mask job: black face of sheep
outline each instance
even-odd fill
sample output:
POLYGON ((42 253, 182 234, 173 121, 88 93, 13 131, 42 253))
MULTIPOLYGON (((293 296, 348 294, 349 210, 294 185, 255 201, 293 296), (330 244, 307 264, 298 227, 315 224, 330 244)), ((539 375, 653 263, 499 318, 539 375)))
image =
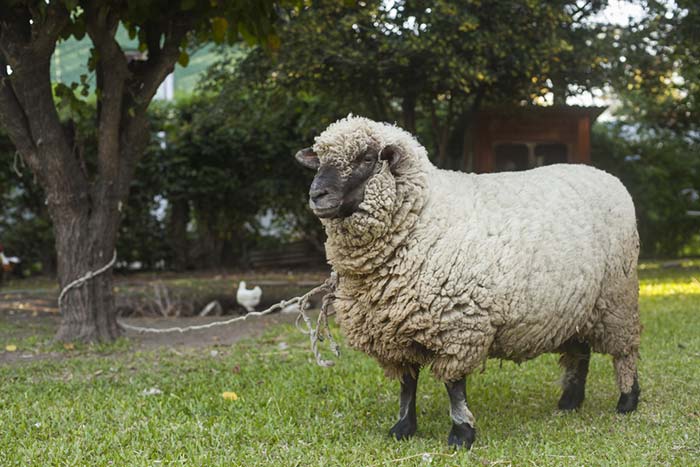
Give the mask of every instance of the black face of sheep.
POLYGON ((395 147, 389 145, 379 152, 369 149, 356 155, 350 166, 350 174, 344 177, 337 167, 331 164, 322 162, 312 148, 306 148, 297 152, 295 158, 302 166, 317 171, 309 191, 309 204, 313 212, 320 218, 345 218, 356 212, 364 199, 365 187, 378 168, 380 160, 387 160, 392 166, 399 160, 399 153, 395 147))

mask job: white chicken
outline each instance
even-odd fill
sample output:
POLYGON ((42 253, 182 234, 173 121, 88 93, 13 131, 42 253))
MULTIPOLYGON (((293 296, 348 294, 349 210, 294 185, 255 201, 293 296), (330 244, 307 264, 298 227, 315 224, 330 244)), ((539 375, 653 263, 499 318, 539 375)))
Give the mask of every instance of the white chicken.
POLYGON ((12 270, 12 266, 20 263, 19 257, 6 257, 4 254, 2 249, 0 247, 0 266, 3 270, 8 271, 12 270))
POLYGON ((252 289, 246 289, 246 281, 240 281, 236 297, 237 302, 245 308, 249 312, 255 311, 255 306, 257 306, 261 299, 262 292, 261 288, 257 286, 252 289))

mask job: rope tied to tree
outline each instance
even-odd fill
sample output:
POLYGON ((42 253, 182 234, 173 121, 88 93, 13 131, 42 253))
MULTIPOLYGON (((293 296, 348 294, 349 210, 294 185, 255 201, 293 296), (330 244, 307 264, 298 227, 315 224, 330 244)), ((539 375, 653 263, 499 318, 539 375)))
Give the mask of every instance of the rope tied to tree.
POLYGON ((22 178, 23 174, 19 168, 19 165, 25 166, 24 161, 19 151, 16 151, 14 155, 14 159, 13 161, 12 168, 18 177, 22 178))
MULTIPOLYGON (((318 366, 327 367, 334 365, 334 361, 323 359, 318 343, 328 339, 331 351, 338 357, 340 356, 339 346, 332 335, 328 320, 329 312, 338 282, 337 273, 332 272, 328 278, 320 285, 312 289, 303 295, 279 302, 262 311, 255 311, 231 319, 199 325, 194 325, 183 327, 154 328, 134 326, 127 324, 120 320, 117 321, 120 327, 124 329, 142 333, 148 333, 161 334, 177 332, 181 333, 227 325, 244 320, 251 316, 260 317, 294 304, 298 304, 299 314, 296 320, 296 326, 303 333, 309 336, 312 350, 318 366), (306 310, 309 306, 309 301, 312 297, 325 292, 315 328, 306 310), (300 318, 306 323, 307 330, 301 329, 299 325, 300 318)), ((117 255, 116 249, 110 262, 98 270, 89 272, 65 286, 59 295, 58 300, 59 310, 65 294, 73 288, 81 286, 88 281, 110 269, 116 263, 117 255)))
POLYGON ((116 250, 115 250, 112 258, 109 263, 99 269, 95 271, 90 271, 84 275, 65 286, 61 291, 58 298, 58 306, 60 311, 62 305, 62 301, 65 295, 72 289, 83 285, 88 281, 110 269, 115 263, 117 258, 117 254, 116 250))

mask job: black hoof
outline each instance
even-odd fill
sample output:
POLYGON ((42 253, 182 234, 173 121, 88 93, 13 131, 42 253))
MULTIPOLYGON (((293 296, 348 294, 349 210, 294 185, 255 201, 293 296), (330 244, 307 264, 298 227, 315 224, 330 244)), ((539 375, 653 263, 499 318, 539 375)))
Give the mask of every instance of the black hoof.
POLYGON ((454 423, 448 437, 448 446, 452 446, 460 448, 470 449, 476 437, 476 430, 467 423, 457 424, 454 423))
POLYGON ((415 420, 410 420, 405 418, 400 420, 390 429, 389 434, 398 440, 406 439, 412 437, 415 433, 417 428, 417 424, 415 420))
POLYGON ((635 411, 637 408, 641 391, 637 380, 635 379, 632 389, 629 393, 622 393, 618 401, 616 409, 618 413, 623 414, 629 413, 635 411))
POLYGON ((561 397, 558 403, 558 408, 561 410, 574 410, 579 408, 582 404, 584 400, 585 394, 583 386, 571 386, 566 388, 563 392, 561 397))

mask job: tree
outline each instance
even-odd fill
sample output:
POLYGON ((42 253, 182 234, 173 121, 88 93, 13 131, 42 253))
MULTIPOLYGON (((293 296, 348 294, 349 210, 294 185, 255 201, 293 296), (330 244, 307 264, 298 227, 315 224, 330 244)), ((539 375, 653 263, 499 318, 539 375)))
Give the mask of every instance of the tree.
POLYGON ((643 255, 676 256, 690 244, 700 225, 700 218, 688 214, 700 210, 700 106, 700 31, 697 26, 700 19, 700 5, 694 1, 661 2, 650 0, 645 2, 647 14, 629 25, 608 30, 606 39, 609 44, 612 83, 621 104, 615 111, 618 123, 604 127, 600 124, 593 135, 593 161, 620 177, 632 194, 636 206, 643 255))
MULTIPOLYGON (((109 263, 114 251, 118 227, 136 165, 149 140, 147 109, 159 85, 177 62, 185 66, 188 60, 186 45, 192 40, 234 41, 240 36, 252 41, 263 37, 274 44, 273 25, 275 15, 272 0, 230 1, 103 0, 15 0, 1 3, 0 12, 0 119, 23 160, 29 166, 45 193, 47 207, 53 223, 58 261, 58 279, 61 290, 76 279, 109 263), (81 39, 86 34, 93 46, 82 83, 62 83, 53 88, 50 79, 50 60, 58 41, 71 36, 81 39), (96 153, 83 152, 82 136, 70 116, 61 120, 57 104, 78 112, 83 102, 78 94, 87 95, 88 74, 94 74, 97 110, 93 124, 97 132, 96 153), (120 24, 139 40, 141 55, 130 59, 114 37, 120 24)), ((56 340, 110 341, 121 333, 116 322, 111 269, 66 294, 61 304, 62 321, 56 336, 56 340)))
POLYGON ((552 90, 554 80, 565 96, 570 84, 586 89, 592 80, 591 76, 601 72, 587 46, 574 51, 574 47, 595 36, 597 26, 584 24, 582 20, 605 6, 603 1, 546 1, 514 0, 495 2, 469 0, 369 1, 358 3, 359 7, 332 0, 313 1, 313 7, 289 12, 291 19, 281 31, 282 43, 272 62, 265 55, 251 56, 251 68, 260 68, 267 73, 258 75, 288 89, 303 89, 331 96, 335 101, 356 113, 361 112, 380 120, 397 121, 409 131, 418 133, 434 147, 439 165, 445 165, 449 141, 454 131, 463 132, 475 111, 485 104, 501 105, 529 103, 552 90), (352 99, 348 105, 338 100, 336 96, 352 99))
POLYGON ((690 244, 700 225, 700 219, 687 215, 688 211, 700 211, 700 202, 697 189, 700 185, 700 153, 692 148, 697 144, 685 138, 679 138, 670 131, 654 129, 636 123, 616 122, 596 124, 592 136, 592 160, 594 165, 616 175, 628 189, 635 203, 642 257, 676 257, 690 244))
MULTIPOLYGON (((237 72, 230 70, 231 60, 227 54, 219 64, 227 69, 220 74, 215 69, 202 84, 202 91, 191 98, 181 100, 161 110, 167 115, 165 129, 167 145, 159 151, 158 157, 152 157, 142 163, 148 186, 159 186, 159 193, 169 204, 168 227, 176 268, 195 261, 196 266, 208 268, 244 264, 247 250, 262 239, 259 216, 272 210, 278 220, 285 219, 294 224, 305 221, 308 214, 305 197, 310 181, 307 174, 290 156, 315 134, 308 125, 318 126, 331 121, 326 111, 326 102, 302 93, 298 95, 281 93, 263 83, 250 84, 237 72), (190 258, 185 257, 188 240, 194 240, 190 258), (193 228, 188 239, 185 231, 188 224, 193 228)), ((296 229, 281 229, 288 233, 296 229)))
POLYGON ((692 0, 679 0, 675 2, 661 2, 649 0, 647 6, 649 13, 637 22, 620 31, 614 54, 619 58, 617 62, 615 87, 623 105, 618 113, 622 116, 652 128, 671 131, 680 136, 700 142, 700 63, 700 4, 692 0))

